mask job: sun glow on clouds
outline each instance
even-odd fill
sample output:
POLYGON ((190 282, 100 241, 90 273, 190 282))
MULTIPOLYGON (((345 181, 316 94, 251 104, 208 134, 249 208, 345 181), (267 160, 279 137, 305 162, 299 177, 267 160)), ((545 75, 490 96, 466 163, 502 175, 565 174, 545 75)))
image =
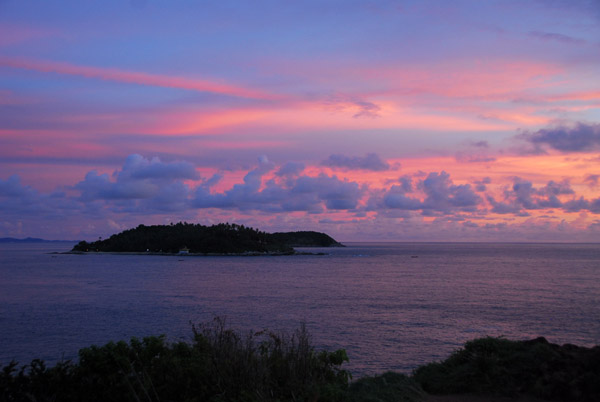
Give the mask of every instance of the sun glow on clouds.
POLYGON ((364 72, 370 76, 383 78, 390 84, 390 88, 384 93, 404 95, 411 100, 416 95, 438 95, 448 98, 472 98, 484 101, 511 100, 516 94, 524 94, 530 91, 538 92, 554 86, 552 80, 564 70, 554 64, 513 61, 498 59, 493 61, 484 62, 477 60, 459 63, 455 62, 437 64, 433 67, 428 65, 412 67, 401 66, 394 69, 380 69, 364 72))
POLYGON ((236 19, 216 6, 153 5, 136 12, 136 20, 114 3, 111 19, 68 0, 49 10, 43 6, 35 22, 26 6, 16 2, 5 5, 0 20, 0 236, 17 233, 53 238, 95 237, 142 223, 238 221, 268 230, 325 230, 343 240, 455 240, 458 235, 464 240, 595 240, 600 229, 600 74, 597 69, 597 18, 583 8, 559 3, 560 14, 529 2, 518 9, 489 4, 433 2, 436 13, 422 7, 387 8, 378 13, 357 4, 347 4, 333 23, 321 5, 307 3, 290 18, 277 7, 259 2, 236 19), (579 22, 577 31, 563 21, 563 14, 579 22), (278 15, 277 25, 266 17, 278 15))
MULTIPOLYGON (((600 211, 600 199, 590 189, 598 183, 589 177, 565 177, 564 173, 575 173, 582 160, 600 170, 600 162, 583 153, 580 160, 571 160, 559 155, 530 158, 516 158, 498 158, 493 164, 516 167, 522 175, 527 168, 546 169, 546 174, 514 176, 500 169, 475 175, 472 170, 461 178, 459 163, 444 158, 415 161, 405 160, 399 172, 397 162, 379 160, 383 165, 373 163, 374 157, 331 159, 342 161, 335 166, 277 166, 264 157, 253 169, 228 172, 204 169, 202 174, 191 163, 174 161, 166 163, 157 158, 147 159, 139 155, 129 155, 122 168, 109 175, 91 171, 67 193, 43 194, 23 184, 16 176, 0 183, 0 199, 5 207, 14 206, 17 198, 27 196, 28 202, 16 210, 23 212, 51 200, 53 206, 62 203, 70 206, 70 213, 83 213, 93 205, 96 219, 114 222, 142 214, 159 218, 166 213, 199 218, 209 211, 219 210, 229 218, 270 222, 269 215, 287 214, 292 219, 304 219, 310 226, 320 224, 352 225, 389 218, 394 222, 453 225, 464 224, 473 229, 504 228, 507 223, 531 226, 532 231, 541 223, 545 225, 552 221, 569 222, 584 231, 600 211), (438 166, 450 166, 452 175, 443 170, 437 170, 438 166), (564 174, 560 180, 552 175, 558 171, 564 174), (426 165, 430 170, 415 169, 426 165)), ((32 219, 41 213, 31 210, 32 219)))

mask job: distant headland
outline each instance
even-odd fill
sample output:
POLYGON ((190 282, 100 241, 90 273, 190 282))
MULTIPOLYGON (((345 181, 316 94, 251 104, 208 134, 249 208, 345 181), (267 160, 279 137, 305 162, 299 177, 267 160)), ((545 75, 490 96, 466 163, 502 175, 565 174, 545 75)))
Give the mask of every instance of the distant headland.
POLYGON ((9 237, 3 237, 5 238, 0 238, 0 243, 55 243, 74 242, 76 242, 72 240, 48 240, 40 238, 35 238, 29 237, 21 239, 9 237))
POLYGON ((73 247, 71 253, 100 252, 124 253, 172 254, 183 255, 280 255, 297 254, 295 247, 345 247, 325 233, 306 231, 267 233, 247 226, 227 223, 222 223, 210 226, 180 222, 176 224, 147 226, 143 225, 113 235, 106 239, 92 242, 81 241, 73 247))

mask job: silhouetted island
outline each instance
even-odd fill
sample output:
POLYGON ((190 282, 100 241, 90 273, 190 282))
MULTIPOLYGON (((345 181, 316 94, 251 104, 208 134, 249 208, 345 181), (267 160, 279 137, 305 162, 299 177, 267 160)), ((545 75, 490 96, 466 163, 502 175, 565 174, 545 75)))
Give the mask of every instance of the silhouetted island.
POLYGON ((23 239, 19 239, 10 237, 5 237, 7 238, 0 238, 0 243, 39 243, 44 242, 46 241, 40 238, 34 238, 28 237, 23 239))
POLYGON ((296 254, 294 247, 343 247, 343 245, 326 234, 312 231, 305 231, 274 233, 268 233, 242 225, 225 223, 209 226, 181 222, 176 224, 167 225, 139 226, 111 236, 110 238, 89 243, 83 240, 73 248, 72 252, 120 252, 174 254, 235 254, 242 255, 265 254, 296 254))
POLYGON ((29 237, 21 239, 9 237, 4 237, 6 238, 0 238, 0 243, 49 243, 70 242, 74 242, 71 240, 48 240, 40 238, 35 238, 29 237))

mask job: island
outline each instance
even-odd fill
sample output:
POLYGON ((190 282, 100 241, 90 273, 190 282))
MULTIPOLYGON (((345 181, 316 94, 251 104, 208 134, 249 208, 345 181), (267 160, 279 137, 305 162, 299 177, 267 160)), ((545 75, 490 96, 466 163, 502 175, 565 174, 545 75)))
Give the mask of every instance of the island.
POLYGON ((4 237, 6 238, 0 238, 0 243, 48 243, 75 242, 71 240, 50 240, 39 238, 35 238, 29 237, 21 239, 9 237, 4 237))
POLYGON ((71 252, 75 253, 96 252, 143 253, 189 255, 267 255, 298 254, 294 247, 345 247, 325 233, 306 231, 268 233, 243 225, 224 223, 209 226, 180 222, 176 224, 147 226, 143 225, 115 234, 106 239, 92 242, 82 241, 75 245, 71 252))

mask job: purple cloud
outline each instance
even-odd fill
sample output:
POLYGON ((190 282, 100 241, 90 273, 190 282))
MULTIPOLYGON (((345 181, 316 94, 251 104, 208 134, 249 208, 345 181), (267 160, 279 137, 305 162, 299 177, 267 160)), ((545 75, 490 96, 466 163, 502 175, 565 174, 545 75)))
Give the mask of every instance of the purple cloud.
POLYGON ((482 202, 482 198, 476 194, 470 184, 455 185, 450 179, 450 175, 442 171, 441 173, 433 172, 429 173, 426 178, 417 183, 417 188, 423 191, 425 197, 422 201, 416 196, 410 197, 405 194, 412 192, 412 183, 405 177, 401 178, 401 185, 393 185, 383 196, 383 206, 388 208, 410 210, 421 210, 423 215, 434 215, 438 213, 450 214, 459 211, 471 211, 476 209, 478 205, 482 202))
POLYGON ((420 200, 416 198, 411 197, 407 197, 403 190, 398 186, 393 186, 385 195, 383 199, 384 203, 386 207, 394 209, 409 210, 418 210, 422 208, 422 204, 420 200))
POLYGON ((143 199, 151 197, 159 193, 160 187, 150 181, 142 180, 122 180, 115 182, 111 180, 108 174, 100 174, 96 171, 91 171, 86 174, 85 179, 74 186, 74 189, 81 191, 81 201, 107 200, 130 199, 143 199))
POLYGON ((149 160, 138 154, 131 154, 126 160, 122 170, 118 175, 128 176, 135 179, 189 179, 196 180, 200 177, 192 164, 187 162, 174 162, 164 163, 159 158, 155 157, 149 160))
POLYGON ((579 198, 568 201, 563 204, 563 207, 566 211, 571 212, 578 212, 582 210, 588 210, 590 207, 590 202, 582 197, 579 197, 579 198))
POLYGON ((358 183, 341 180, 334 176, 328 176, 324 174, 314 177, 304 175, 279 182, 273 179, 267 181, 263 188, 261 185, 263 176, 266 172, 258 168, 249 172, 244 178, 244 182, 233 186, 230 190, 214 194, 202 187, 197 188, 191 204, 196 208, 214 208, 235 209, 243 211, 252 210, 267 212, 280 212, 303 211, 314 213, 319 213, 325 210, 351 210, 357 208, 359 202, 365 191, 358 183))
POLYGON ((34 217, 37 218, 41 217, 53 221, 75 213, 80 209, 77 203, 72 200, 68 199, 65 193, 60 191, 55 191, 48 194, 41 193, 29 186, 22 184, 19 176, 14 175, 5 180, 0 179, 0 220, 5 220, 9 221, 26 219, 34 217))
POLYGON ((537 190, 537 194, 544 196, 563 195, 574 194, 574 190, 570 186, 570 182, 566 179, 560 182, 556 182, 552 180, 547 183, 547 185, 537 190))
POLYGON ((592 187, 596 187, 600 178, 600 175, 596 174, 589 174, 584 178, 584 182, 588 184, 588 186, 592 187))
POLYGON ((428 209, 445 212, 451 211, 457 208, 468 210, 472 210, 482 201, 481 197, 474 192, 470 184, 454 185, 448 173, 443 171, 440 173, 432 172, 422 182, 421 186, 426 195, 423 205, 423 209, 428 209))
POLYGON ((539 153, 543 152, 543 147, 546 147, 563 152, 586 152, 600 150, 600 124, 592 124, 578 123, 574 126, 570 127, 564 126, 542 129, 532 133, 528 133, 520 134, 517 138, 526 140, 534 146, 533 152, 539 153))
POLYGON ((345 209, 353 209, 357 207, 359 199, 365 191, 355 182, 339 180, 335 175, 331 177, 321 173, 318 177, 300 176, 295 184, 290 190, 291 194, 313 193, 317 195, 320 200, 324 202, 327 208, 336 210, 345 209))
POLYGON ((551 208, 562 208, 566 205, 557 197, 560 195, 571 195, 575 194, 567 180, 564 180, 560 182, 550 181, 544 186, 540 188, 534 188, 532 182, 517 177, 514 178, 512 187, 504 191, 504 201, 497 201, 488 195, 488 200, 492 206, 492 212, 503 214, 511 213, 523 216, 529 215, 525 210, 533 210, 551 208))
MULTIPOLYGON (((155 213, 181 211, 188 208, 189 189, 182 180, 200 178, 193 165, 187 162, 163 162, 157 158, 147 159, 137 154, 133 154, 127 157, 122 169, 113 173, 112 178, 107 174, 100 174, 95 171, 88 172, 83 180, 72 187, 80 193, 79 200, 86 204, 94 202, 103 202, 116 212, 141 213, 155 213)), ((217 182, 218 178, 213 177, 207 181, 217 182)))
POLYGON ((587 41, 580 39, 576 38, 566 35, 558 33, 548 32, 534 31, 530 31, 529 36, 539 39, 547 41, 554 41, 563 43, 568 44, 585 44, 587 41))
POLYGON ((481 163, 492 162, 497 161, 495 157, 479 154, 475 154, 464 152, 457 152, 454 159, 458 162, 467 163, 481 163))
POLYGON ((305 169, 305 165, 303 163, 297 162, 287 162, 287 163, 281 166, 275 174, 278 176, 295 176, 299 174, 305 169))
POLYGON ((34 191, 34 190, 27 186, 23 186, 20 181, 20 177, 16 175, 12 175, 6 180, 0 180, 0 196, 8 198, 9 197, 21 197, 25 196, 34 191))
POLYGON ((515 214, 521 216, 528 216, 529 214, 523 211, 521 206, 516 203, 512 202, 500 202, 495 200, 492 196, 488 195, 486 198, 492 207, 492 212, 499 214, 515 214))
POLYGON ((362 157, 350 157, 340 154, 332 154, 326 160, 321 162, 321 165, 335 168, 339 168, 353 170, 385 171, 390 169, 390 165, 384 161, 375 153, 369 153, 362 157))
POLYGON ((479 148, 489 148, 489 143, 486 141, 483 140, 479 141, 473 141, 469 142, 469 145, 479 148))
POLYGON ((489 177, 485 177, 484 179, 478 180, 474 182, 475 186, 475 191, 479 192, 483 192, 486 191, 487 187, 488 186, 486 185, 491 183, 491 178, 489 177))
POLYGON ((413 191, 413 188, 412 177, 408 176, 409 175, 404 175, 399 178, 398 181, 400 184, 400 188, 405 192, 409 192, 413 191))

